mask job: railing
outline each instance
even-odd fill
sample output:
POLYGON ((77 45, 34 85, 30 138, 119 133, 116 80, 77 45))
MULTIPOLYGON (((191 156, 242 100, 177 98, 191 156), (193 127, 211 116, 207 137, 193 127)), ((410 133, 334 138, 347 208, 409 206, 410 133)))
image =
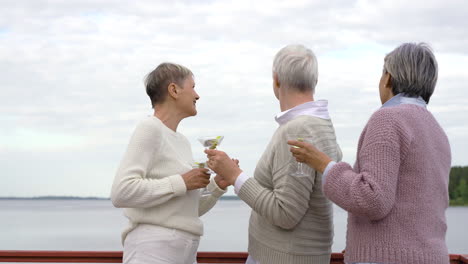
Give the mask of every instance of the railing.
MULTIPOLYGON (((24 262, 47 263, 122 263, 122 251, 0 251, 0 262, 24 262)), ((245 263, 248 254, 244 252, 198 252, 197 259, 198 263, 245 263)), ((460 255, 450 254, 450 264, 468 264, 468 255, 460 255)), ((344 258, 343 253, 332 253, 330 264, 343 264, 344 258)))
MULTIPOLYGON (((122 251, 0 251, 0 262, 35 262, 58 263, 56 262, 65 263, 122 263, 122 251)), ((247 253, 237 252, 199 252, 197 256, 197 261, 200 263, 244 263, 247 257, 247 253)))

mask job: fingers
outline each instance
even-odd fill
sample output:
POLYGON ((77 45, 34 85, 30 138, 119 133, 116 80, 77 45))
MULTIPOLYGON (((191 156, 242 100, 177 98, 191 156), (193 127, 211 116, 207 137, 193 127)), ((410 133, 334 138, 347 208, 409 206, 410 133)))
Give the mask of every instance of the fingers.
POLYGON ((203 168, 199 169, 201 172, 202 173, 209 176, 210 174, 209 170, 206 168, 203 168))
POLYGON ((229 158, 229 157, 225 152, 217 150, 206 149, 205 152, 206 153, 208 158, 211 159, 220 159, 229 158))
POLYGON ((209 174, 207 169, 200 169, 198 176, 197 174, 198 180, 198 184, 197 184, 199 188, 206 187, 210 182, 210 174, 209 174))
POLYGON ((224 152, 218 151, 219 152, 214 155, 212 155, 208 154, 208 159, 207 164, 209 168, 213 169, 213 167, 215 167, 219 165, 226 164, 226 162, 227 162, 231 161, 227 155, 224 152))
POLYGON ((211 149, 205 149, 204 152, 209 156, 213 156, 223 153, 222 151, 211 149))
POLYGON ((303 157, 299 156, 295 156, 297 162, 304 162, 305 160, 303 157))
POLYGON ((193 177, 197 179, 210 179, 211 174, 210 174, 208 169, 204 168, 196 168, 198 169, 193 169, 192 176, 193 177))
POLYGON ((208 167, 211 169, 213 169, 213 165, 214 165, 212 160, 208 160, 207 163, 208 167))
POLYGON ((292 147, 290 147, 290 152, 294 154, 298 153, 298 150, 300 150, 300 148, 292 147))
POLYGON ((200 173, 199 175, 203 178, 208 179, 210 178, 210 174, 208 169, 204 168, 206 169, 200 169, 200 173))
POLYGON ((191 170, 194 171, 194 175, 205 175, 209 177, 211 175, 209 169, 205 168, 196 168, 191 170))
POLYGON ((306 153, 306 150, 303 148, 301 148, 291 147, 290 150, 291 153, 293 153, 293 155, 302 155, 306 153))
POLYGON ((197 189, 206 187, 209 183, 209 181, 201 181, 199 182, 195 184, 194 183, 194 188, 192 189, 197 189))
POLYGON ((293 140, 289 140, 286 142, 290 145, 295 146, 301 148, 305 147, 307 143, 299 141, 293 140))
POLYGON ((205 168, 196 168, 182 175, 182 179, 183 178, 187 188, 187 190, 191 190, 199 188, 206 187, 210 182, 210 177, 209 170, 205 168))
POLYGON ((300 148, 292 147, 291 146, 290 151, 293 155, 294 158, 296 158, 296 161, 300 162, 304 162, 305 161, 306 151, 304 148, 300 148))

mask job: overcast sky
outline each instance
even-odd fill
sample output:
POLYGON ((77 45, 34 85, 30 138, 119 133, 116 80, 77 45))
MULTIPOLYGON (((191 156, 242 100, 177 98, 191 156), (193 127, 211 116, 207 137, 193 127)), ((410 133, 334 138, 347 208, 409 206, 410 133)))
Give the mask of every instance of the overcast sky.
POLYGON ((225 135, 220 148, 240 160, 242 169, 250 174, 277 126, 274 117, 281 109, 272 91, 271 68, 274 54, 287 44, 300 43, 310 47, 318 56, 319 78, 315 99, 329 99, 329 108, 345 161, 354 163, 358 137, 371 114, 380 107, 378 84, 385 54, 404 42, 427 42, 432 46, 439 63, 439 81, 428 108, 433 113, 445 130, 452 145, 452 165, 468 165, 468 36, 468 1, 418 1, 270 1, 109 1, 87 0, 39 1, 1 0, 0 7, 0 164, 1 173, 0 196, 76 195, 108 197, 115 172, 137 122, 152 112, 143 84, 143 77, 161 62, 170 61, 185 65, 193 71, 200 99, 197 105, 198 115, 182 121, 178 130, 190 140, 195 158, 203 157, 203 148, 196 140, 198 136, 225 135))

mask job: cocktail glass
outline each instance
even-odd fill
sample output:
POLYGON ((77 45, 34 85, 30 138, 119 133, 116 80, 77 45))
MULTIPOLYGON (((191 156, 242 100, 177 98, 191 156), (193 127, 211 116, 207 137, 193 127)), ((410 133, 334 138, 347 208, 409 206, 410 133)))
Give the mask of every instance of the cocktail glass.
MULTIPOLYGON (((205 162, 193 162, 195 163, 191 166, 194 168, 208 168, 205 162)), ((202 197, 211 195, 211 193, 208 189, 207 187, 203 187, 200 193, 202 197)), ((208 173, 212 174, 210 169, 208 173)))
MULTIPOLYGON (((198 140, 205 148, 206 149, 216 149, 221 143, 224 138, 224 136, 206 136, 198 138, 198 140)), ((210 175, 214 174, 214 172, 210 169, 208 167, 205 162, 201 163, 195 163, 198 164, 196 168, 208 168, 210 175)), ((204 196, 211 195, 211 193, 206 187, 202 189, 201 195, 204 196)))
MULTIPOLYGON (((296 162, 296 171, 291 174, 291 176, 300 177, 306 177, 310 176, 311 169, 305 164, 300 162, 296 162)), ((288 140, 294 140, 304 142, 308 142, 308 143, 312 142, 313 137, 309 135, 299 134, 288 134, 287 137, 288 140)), ((292 146, 295 148, 299 148, 300 147, 292 146)))

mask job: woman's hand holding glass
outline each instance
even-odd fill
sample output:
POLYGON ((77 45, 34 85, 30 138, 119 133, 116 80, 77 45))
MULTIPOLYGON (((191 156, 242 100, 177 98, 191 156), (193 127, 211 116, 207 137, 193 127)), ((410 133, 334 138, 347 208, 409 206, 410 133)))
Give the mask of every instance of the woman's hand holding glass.
POLYGON ((182 177, 186 185, 187 189, 188 190, 192 190, 206 187, 209 183, 210 181, 210 177, 209 170, 206 168, 195 168, 182 175, 182 177))
POLYGON ((239 168, 238 162, 239 163, 237 159, 231 159, 225 152, 211 149, 206 149, 205 152, 209 160, 207 163, 208 167, 214 171, 218 175, 229 185, 234 185, 237 178, 243 171, 239 168))
MULTIPOLYGON (((205 148, 210 149, 216 149, 223 140, 224 136, 204 136, 206 137, 202 137, 198 138, 198 140, 205 148)), ((211 195, 211 192, 207 189, 209 188, 203 188, 202 192, 201 190, 201 195, 202 197, 211 195)), ((203 163, 197 163, 195 164, 196 166, 203 165, 203 168, 205 168, 205 162, 201 162, 203 163)), ((208 173, 210 174, 210 175, 215 173, 213 171, 209 169, 208 173)), ((216 182, 220 188, 224 189, 226 189, 221 187, 218 183, 219 179, 219 176, 217 181, 216 182)), ((219 184, 223 185, 222 183, 219 184)))
MULTIPOLYGON (((298 159, 295 165, 296 166, 296 170, 290 174, 291 176, 300 177, 306 177, 311 176, 311 169, 301 162, 298 159)), ((293 140, 301 142, 312 142, 313 138, 313 137, 307 134, 288 133, 287 135, 287 139, 289 140, 293 140)), ((292 147, 294 148, 298 148, 300 147, 294 146, 292 147)))
POLYGON ((309 143, 296 140, 289 140, 287 143, 292 146, 290 150, 298 162, 306 163, 306 164, 322 174, 328 164, 332 159, 325 154, 309 143))

